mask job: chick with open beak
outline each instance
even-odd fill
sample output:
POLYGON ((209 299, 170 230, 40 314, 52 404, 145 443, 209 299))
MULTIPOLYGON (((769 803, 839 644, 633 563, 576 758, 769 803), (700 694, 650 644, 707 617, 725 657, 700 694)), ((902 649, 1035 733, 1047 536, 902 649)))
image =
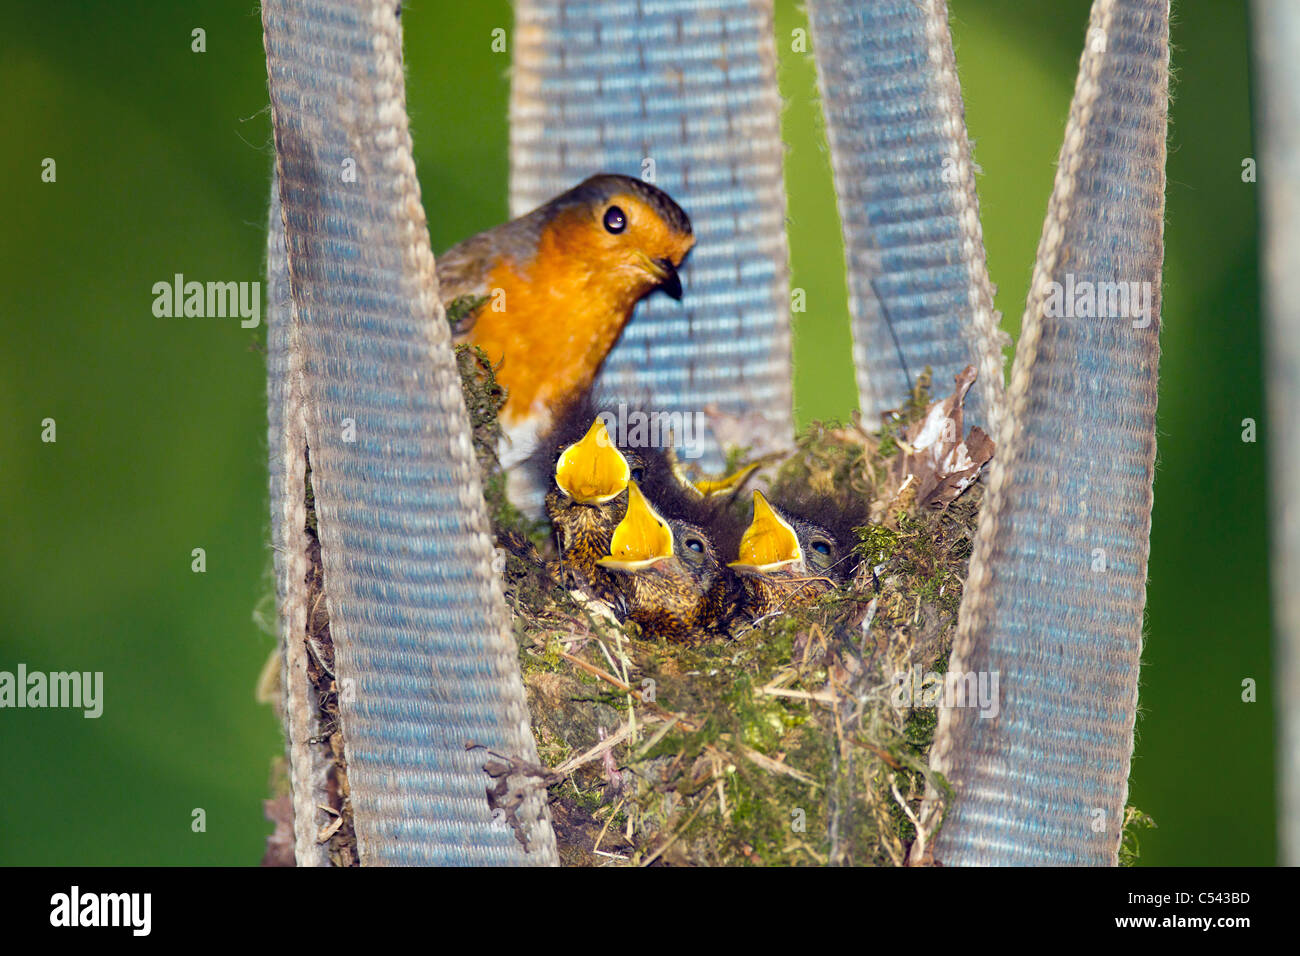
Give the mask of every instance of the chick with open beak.
POLYGON ((754 491, 754 517, 740 540, 737 559, 727 565, 738 577, 744 595, 741 604, 741 614, 751 620, 810 603, 849 579, 857 565, 852 530, 848 521, 837 522, 844 528, 833 529, 807 516, 773 507, 759 491, 754 491))
POLYGON ((551 521, 562 567, 602 600, 615 601, 618 587, 610 574, 598 566, 598 560, 608 553, 613 532, 625 514, 627 503, 626 490, 635 468, 639 473, 640 465, 636 457, 624 454, 613 442, 602 420, 597 417, 581 439, 561 447, 555 461, 551 486, 545 497, 545 510, 551 521))
POLYGON ((685 516, 666 515, 655 509, 634 480, 628 484, 628 502, 625 515, 613 531, 608 554, 598 560, 598 566, 615 575, 628 617, 637 622, 648 635, 690 644, 718 631, 722 607, 733 600, 734 584, 705 529, 685 516))

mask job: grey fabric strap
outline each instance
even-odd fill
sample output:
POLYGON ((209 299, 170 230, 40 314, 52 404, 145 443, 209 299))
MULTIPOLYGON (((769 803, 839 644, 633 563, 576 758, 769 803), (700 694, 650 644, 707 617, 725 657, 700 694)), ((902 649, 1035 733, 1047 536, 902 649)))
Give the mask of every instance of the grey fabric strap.
MULTIPOLYGON (((526 212, 599 170, 654 178, 692 217, 698 241, 682 273, 686 296, 680 304, 658 295, 644 300, 607 361, 600 386, 663 411, 701 412, 712 405, 728 413, 762 412, 772 433, 791 433, 791 384, 788 269, 778 96, 771 0, 657 0, 517 0, 511 109, 511 207, 514 214, 526 212)), ((710 440, 703 461, 713 468, 722 463, 710 440)))
POLYGON ((1258 164, 1264 239, 1264 300, 1266 315, 1267 366, 1273 539, 1273 584, 1275 612, 1277 677, 1274 683, 1278 710, 1280 863, 1300 867, 1300 57, 1300 5, 1291 0, 1254 0, 1259 100, 1260 149, 1258 164))
POLYGON ((946 864, 1114 864, 1117 855, 1133 739, 1152 499, 1168 89, 1168 0, 1095 0, 1008 393, 1008 417, 1000 433, 961 612, 950 674, 999 674, 1000 701, 995 717, 971 706, 943 708, 930 762, 953 785, 955 799, 933 847, 934 859, 946 864), (1149 323, 1129 315, 1085 317, 1056 307, 1053 293, 1083 295, 1083 282, 1133 282, 1150 295, 1149 323))
POLYGON ((965 407, 968 419, 994 434, 1003 402, 1003 342, 986 265, 970 149, 944 0, 810 0, 808 7, 846 251, 854 349, 861 409, 869 422, 906 401, 916 376, 930 365, 938 391, 946 393, 958 371, 973 363, 979 375, 965 407))
POLYGON ((308 543, 305 530, 305 411, 301 396, 303 356, 296 345, 283 224, 277 174, 273 179, 268 232, 268 436, 272 541, 280 638, 285 721, 294 812, 296 861, 301 866, 327 864, 326 849, 316 841, 318 806, 330 803, 325 789, 328 766, 323 749, 307 743, 321 732, 315 702, 315 691, 308 676, 306 634, 308 543))
MULTIPOLYGON (((272 506, 275 529, 288 669, 295 668, 293 642, 301 641, 304 502, 301 443, 309 443, 358 847, 364 864, 555 863, 555 846, 542 794, 533 789, 518 811, 531 852, 525 854, 514 828, 489 808, 483 753, 466 751, 468 741, 535 763, 536 755, 502 593, 491 568, 492 545, 447 326, 444 320, 412 156, 405 103, 397 5, 389 0, 263 0, 263 16, 286 258, 278 261, 274 228, 270 263, 273 307, 287 269, 290 301, 272 309, 270 374, 272 506)), ((316 765, 294 714, 290 673, 290 750, 299 816, 307 810, 316 765)), ((298 861, 320 861, 310 837, 314 824, 298 819, 298 861)))

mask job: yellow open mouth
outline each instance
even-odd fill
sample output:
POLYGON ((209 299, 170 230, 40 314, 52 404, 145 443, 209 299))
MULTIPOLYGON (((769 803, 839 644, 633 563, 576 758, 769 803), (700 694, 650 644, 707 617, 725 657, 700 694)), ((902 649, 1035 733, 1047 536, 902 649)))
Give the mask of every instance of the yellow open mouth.
POLYGON ((693 483, 704 497, 708 497, 731 494, 739 489, 754 471, 759 468, 759 464, 755 463, 744 467, 729 475, 717 477, 705 476, 693 483))
POLYGON ((802 561, 802 552, 794 529, 770 505, 762 494, 756 490, 754 494, 754 517, 741 539, 738 558, 728 566, 742 573, 767 573, 791 566, 802 561))
POLYGON ((680 486, 696 499, 705 499, 717 496, 722 497, 737 493, 750 476, 761 466, 757 463, 748 465, 728 475, 704 475, 697 479, 692 479, 672 448, 667 448, 665 454, 675 478, 680 486))
POLYGON ((598 566, 617 571, 635 571, 649 567, 673 555, 673 536, 668 524, 652 507, 635 482, 628 482, 629 499, 626 515, 616 528, 611 539, 610 554, 598 560, 598 566))
POLYGON ((555 481, 560 490, 573 500, 582 504, 593 505, 603 504, 618 496, 629 485, 630 467, 627 460, 613 443, 602 420, 597 418, 582 439, 566 448, 557 461, 555 472, 555 481))

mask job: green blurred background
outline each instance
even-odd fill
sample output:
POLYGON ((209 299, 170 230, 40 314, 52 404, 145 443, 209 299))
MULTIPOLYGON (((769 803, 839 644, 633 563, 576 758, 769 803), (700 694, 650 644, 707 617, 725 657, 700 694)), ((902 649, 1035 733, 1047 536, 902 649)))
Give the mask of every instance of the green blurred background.
MULTIPOLYGON (((252 689, 274 641, 253 620, 271 594, 262 329, 243 330, 236 319, 155 319, 151 285, 178 272, 202 280, 262 280, 271 150, 260 20, 254 0, 49 2, 31 5, 5 0, 0 52, 0 324, 0 669, 104 671, 106 706, 98 721, 74 711, 0 711, 0 862, 41 864, 256 863, 269 828, 260 811, 281 732, 252 689), (57 444, 40 442, 41 420, 57 419, 57 444), (191 549, 206 549, 207 573, 191 573, 191 549), (43 158, 57 160, 57 183, 40 182, 43 158), (206 29, 206 53, 191 53, 192 28, 206 29), (191 832, 193 809, 206 811, 206 833, 191 832)), ((1130 800, 1159 823, 1141 839, 1144 864, 1265 864, 1275 862, 1273 739, 1266 553, 1264 446, 1240 441, 1242 418, 1262 420, 1255 186, 1241 183, 1241 160, 1253 155, 1245 4, 1176 0, 1159 443, 1145 662, 1130 800), (1241 679, 1259 681, 1259 703, 1241 703, 1241 679)), ((976 161, 985 238, 1005 329, 1016 336, 1087 23, 1088 0, 949 0, 976 161)), ((506 215, 508 58, 489 51, 490 29, 511 24, 507 0, 412 0, 404 13, 411 122, 435 251, 506 215)), ((777 0, 794 283, 808 292, 795 332, 798 419, 845 417, 854 405, 839 231, 810 56, 790 53, 790 31, 807 20, 795 2, 777 0)))

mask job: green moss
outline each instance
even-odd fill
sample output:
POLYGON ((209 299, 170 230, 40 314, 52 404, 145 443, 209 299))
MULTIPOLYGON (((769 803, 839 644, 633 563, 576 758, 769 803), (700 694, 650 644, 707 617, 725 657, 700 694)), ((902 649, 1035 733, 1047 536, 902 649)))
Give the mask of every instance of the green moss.
POLYGON ((453 331, 460 330, 465 323, 489 300, 488 296, 465 295, 457 298, 447 305, 445 311, 447 321, 453 331))
POLYGON ((881 563, 893 557, 899 546, 899 532, 884 525, 870 525, 856 530, 860 540, 857 551, 865 560, 875 563, 881 563))
POLYGON ((1140 855, 1139 835, 1142 830, 1158 828, 1154 819, 1133 806, 1126 806, 1124 813, 1121 840, 1118 853, 1118 861, 1120 866, 1136 866, 1140 855))

